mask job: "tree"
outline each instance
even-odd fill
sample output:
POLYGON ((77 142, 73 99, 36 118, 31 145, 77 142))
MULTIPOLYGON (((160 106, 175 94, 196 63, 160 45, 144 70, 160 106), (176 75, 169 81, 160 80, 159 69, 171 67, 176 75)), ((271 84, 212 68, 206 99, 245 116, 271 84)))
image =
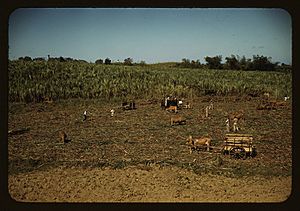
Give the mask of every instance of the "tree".
POLYGON ((196 60, 195 62, 195 60, 191 60, 191 62, 189 59, 183 58, 181 63, 177 64, 177 66, 185 68, 201 68, 202 64, 201 66, 200 60, 196 60))
POLYGON ((59 59, 60 62, 65 62, 66 61, 64 57, 60 56, 59 59))
POLYGON ((251 59, 246 59, 246 58, 244 55, 239 61, 240 69, 243 70, 251 70, 251 68, 252 64, 251 59))
POLYGON ((224 64, 225 69, 235 70, 239 70, 240 69, 240 65, 239 61, 237 56, 237 58, 233 55, 230 56, 232 57, 226 57, 225 60, 226 60, 225 65, 224 64))
POLYGON ((219 56, 211 57, 205 57, 205 61, 207 62, 207 65, 209 69, 222 69, 222 63, 221 65, 222 57, 220 54, 219 56))
POLYGON ((108 58, 105 59, 105 64, 111 64, 111 60, 108 58))
POLYGON ((32 58, 28 56, 24 56, 26 57, 19 57, 18 60, 27 61, 32 61, 32 58))
POLYGON ((95 64, 103 64, 103 60, 101 59, 99 59, 95 61, 95 64))
POLYGON ((269 57, 261 56, 257 55, 253 55, 252 68, 254 70, 261 70, 270 71, 275 70, 276 66, 277 68, 278 63, 272 63, 271 60, 273 58, 269 57))
POLYGON ((201 66, 200 60, 195 60, 197 61, 193 60, 192 60, 190 65, 192 69, 193 68, 200 68, 201 66))
POLYGON ((182 59, 182 63, 184 66, 188 66, 190 64, 190 60, 185 58, 182 59))
POLYGON ((124 60, 124 64, 127 65, 132 65, 133 61, 133 59, 131 58, 127 58, 124 60))

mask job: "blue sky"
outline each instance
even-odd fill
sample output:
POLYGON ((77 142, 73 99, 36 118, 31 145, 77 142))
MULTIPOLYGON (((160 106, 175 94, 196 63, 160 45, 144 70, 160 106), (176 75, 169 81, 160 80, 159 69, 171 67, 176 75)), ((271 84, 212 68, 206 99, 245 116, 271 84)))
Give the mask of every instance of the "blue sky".
POLYGON ((253 55, 262 55, 272 57, 272 62, 282 62, 290 65, 292 61, 292 21, 288 12, 282 9, 263 9, 257 8, 239 9, 223 8, 216 9, 192 8, 178 9, 172 8, 160 9, 156 8, 148 9, 133 9, 129 8, 119 9, 96 9, 92 8, 80 9, 54 8, 50 9, 40 8, 22 8, 14 11, 9 17, 9 58, 14 59, 25 56, 46 58, 48 54, 53 57, 70 57, 76 59, 83 59, 89 62, 93 62, 99 58, 104 59, 108 57, 114 61, 122 61, 130 56, 136 63, 142 60, 148 63, 153 63, 171 61, 180 61, 184 58, 195 60, 199 59, 202 64, 205 56, 211 56, 222 55, 224 63, 226 56, 237 55, 252 59, 253 55))

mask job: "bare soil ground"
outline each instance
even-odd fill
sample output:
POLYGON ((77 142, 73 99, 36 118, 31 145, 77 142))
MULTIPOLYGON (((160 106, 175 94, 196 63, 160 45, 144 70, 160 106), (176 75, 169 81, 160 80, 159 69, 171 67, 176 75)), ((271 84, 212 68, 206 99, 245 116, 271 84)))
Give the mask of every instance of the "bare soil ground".
POLYGON ((274 110, 256 110, 261 98, 217 97, 203 97, 192 100, 192 108, 179 110, 179 114, 187 118, 186 125, 170 126, 170 117, 175 114, 160 109, 160 102, 153 100, 144 100, 136 101, 137 109, 126 111, 117 108, 121 103, 96 100, 73 100, 33 104, 9 103, 9 130, 28 127, 30 130, 21 134, 10 135, 8 140, 9 166, 9 192, 13 199, 20 201, 59 202, 220 202, 280 202, 286 200, 291 193, 292 149, 292 113, 291 102, 288 102, 274 110), (236 160, 220 153, 226 132, 225 122, 227 113, 241 109, 245 110, 245 121, 240 124, 242 133, 253 134, 257 156, 243 160, 236 160), (212 135, 213 150, 209 152, 203 151, 190 153, 185 141, 188 136, 212 135), (58 135, 58 130, 64 130, 70 140, 69 144, 60 142, 58 135), (210 115, 206 119, 204 110, 211 98, 214 102, 214 109, 210 110, 210 115), (85 109, 88 113, 87 121, 82 121, 85 109), (114 117, 109 116, 112 108, 116 110, 114 117))

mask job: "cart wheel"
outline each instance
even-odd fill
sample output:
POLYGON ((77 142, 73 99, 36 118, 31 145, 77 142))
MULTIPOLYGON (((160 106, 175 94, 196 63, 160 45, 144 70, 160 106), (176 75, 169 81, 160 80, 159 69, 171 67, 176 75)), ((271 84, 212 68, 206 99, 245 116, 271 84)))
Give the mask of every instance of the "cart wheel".
POLYGON ((237 147, 232 149, 231 148, 230 155, 230 156, 236 159, 245 159, 246 157, 246 151, 242 148, 237 147))

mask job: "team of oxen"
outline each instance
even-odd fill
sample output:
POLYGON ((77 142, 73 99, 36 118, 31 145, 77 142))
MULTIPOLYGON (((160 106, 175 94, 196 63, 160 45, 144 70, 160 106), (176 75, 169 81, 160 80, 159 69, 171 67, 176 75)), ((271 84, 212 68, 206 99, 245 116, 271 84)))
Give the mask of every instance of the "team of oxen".
MULTIPOLYGON (((191 104, 187 101, 185 104, 183 100, 177 100, 176 98, 168 97, 161 101, 161 107, 167 111, 171 111, 177 114, 176 115, 172 116, 170 121, 172 126, 176 124, 186 124, 186 119, 180 115, 178 115, 178 110, 184 108, 188 109, 191 108, 191 104)), ((232 112, 228 114, 225 122, 226 128, 226 132, 236 132, 240 130, 240 123, 245 121, 245 113, 243 109, 238 111, 232 112)), ((280 100, 271 100, 269 93, 264 93, 262 97, 262 101, 258 104, 256 109, 258 110, 267 109, 265 110, 276 109, 286 105, 286 101, 290 100, 288 96, 284 97, 284 101, 280 100)), ((192 137, 191 135, 187 138, 187 142, 190 146, 190 154, 194 150, 199 150, 205 146, 209 152, 211 145, 212 138, 210 136, 192 137)), ((209 113, 214 109, 214 105, 211 99, 208 104, 204 109, 205 113, 205 118, 209 118, 209 113)))
MULTIPOLYGON (((165 111, 173 112, 176 114, 170 118, 171 127, 172 126, 176 125, 186 124, 186 118, 178 114, 178 110, 183 109, 190 109, 191 107, 191 103, 182 99, 179 100, 175 97, 165 97, 161 102, 161 108, 167 110, 165 111)), ((190 152, 191 154, 193 150, 196 150, 203 149, 205 146, 208 152, 209 151, 211 147, 212 136, 208 136, 192 137, 190 134, 187 139, 187 143, 190 147, 190 152)), ((225 122, 226 124, 226 131, 229 132, 231 131, 236 132, 240 129, 238 125, 240 120, 243 119, 244 121, 244 112, 245 111, 241 110, 240 111, 232 113, 229 114, 225 122)), ((209 118, 209 116, 210 110, 214 110, 214 105, 212 100, 210 100, 209 104, 205 107, 204 112, 205 110, 205 118, 209 118)))

